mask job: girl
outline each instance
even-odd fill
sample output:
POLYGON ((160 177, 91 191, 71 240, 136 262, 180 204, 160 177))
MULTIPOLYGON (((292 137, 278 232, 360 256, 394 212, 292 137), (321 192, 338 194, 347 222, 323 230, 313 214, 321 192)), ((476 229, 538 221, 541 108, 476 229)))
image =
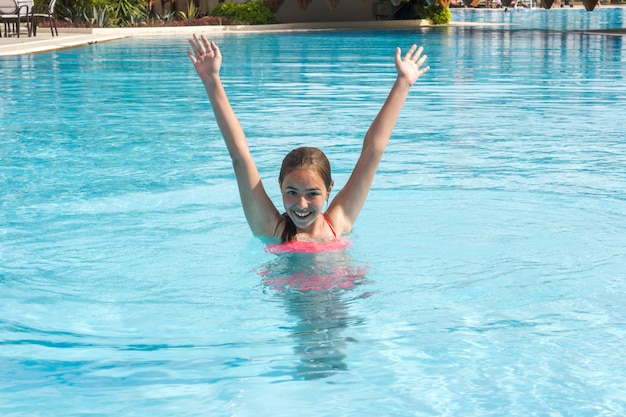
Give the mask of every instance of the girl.
POLYGON ((188 53, 197 73, 204 85, 232 162, 245 215, 251 230, 256 236, 278 238, 283 242, 298 241, 323 241, 349 233, 365 201, 382 155, 411 87, 419 77, 429 70, 429 66, 423 66, 427 56, 422 54, 423 48, 413 45, 405 55, 397 47, 395 55, 397 78, 383 106, 365 136, 360 156, 347 183, 332 201, 324 213, 323 209, 333 188, 329 161, 320 149, 305 147, 293 150, 284 159, 278 180, 286 213, 281 215, 264 190, 259 173, 250 153, 244 132, 230 104, 219 75, 222 59, 218 46, 205 37, 194 35, 189 41, 192 49, 188 53))

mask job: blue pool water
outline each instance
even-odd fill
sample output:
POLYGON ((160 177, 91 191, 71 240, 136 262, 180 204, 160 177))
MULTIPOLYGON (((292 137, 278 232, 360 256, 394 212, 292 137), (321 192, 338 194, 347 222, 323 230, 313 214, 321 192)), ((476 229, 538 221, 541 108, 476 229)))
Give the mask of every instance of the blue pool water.
POLYGON ((0 416, 623 416, 626 412, 626 368, 622 353, 626 340, 626 148, 622 114, 626 100, 626 49, 623 38, 584 34, 579 31, 623 26, 623 9, 602 8, 591 13, 575 10, 511 12, 453 10, 453 20, 514 24, 510 26, 428 28, 390 31, 323 32, 216 36, 225 57, 223 77, 271 197, 279 204, 277 166, 288 149, 307 143, 322 148, 332 161, 337 189, 344 184, 358 154, 361 139, 393 82, 393 48, 414 43, 424 44, 432 70, 414 87, 389 145, 371 193, 345 252, 287 256, 267 253, 262 242, 250 236, 240 205, 227 155, 202 88, 186 56, 185 37, 125 40, 44 54, 0 59, 3 83, 0 98, 0 416), (298 276, 329 283, 334 289, 293 290, 298 276))

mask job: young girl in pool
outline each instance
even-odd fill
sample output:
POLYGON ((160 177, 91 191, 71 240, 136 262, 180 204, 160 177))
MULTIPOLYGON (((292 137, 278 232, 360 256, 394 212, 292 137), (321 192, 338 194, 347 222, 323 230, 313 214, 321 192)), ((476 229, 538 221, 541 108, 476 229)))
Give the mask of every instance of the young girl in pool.
POLYGON ((283 161, 278 180, 286 213, 281 215, 264 190, 259 173, 250 153, 244 132, 230 104, 219 75, 222 59, 218 46, 205 37, 194 35, 189 41, 191 48, 188 54, 206 90, 232 162, 245 215, 251 230, 256 236, 278 238, 283 242, 300 241, 324 241, 349 233, 366 199, 378 165, 411 87, 430 68, 423 65, 427 56, 422 54, 423 48, 413 45, 405 55, 397 47, 395 55, 397 78, 384 104, 366 134, 360 156, 350 177, 343 189, 335 196, 325 212, 324 207, 328 200, 333 186, 329 161, 321 150, 309 147, 298 148, 290 152, 283 161))

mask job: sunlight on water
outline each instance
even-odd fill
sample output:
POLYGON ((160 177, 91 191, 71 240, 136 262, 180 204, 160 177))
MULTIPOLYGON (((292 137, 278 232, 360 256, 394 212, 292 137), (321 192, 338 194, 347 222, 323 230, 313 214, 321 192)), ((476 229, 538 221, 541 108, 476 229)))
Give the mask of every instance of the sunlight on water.
POLYGON ((346 182, 360 149, 362 138, 394 80, 393 48, 423 43, 432 69, 413 89, 379 169, 370 197, 345 250, 311 254, 274 254, 250 234, 241 209, 230 163, 203 89, 186 57, 186 38, 133 39, 31 56, 2 58, 0 190, 0 408, 6 416, 148 415, 155 416, 306 416, 625 415, 624 378, 626 234, 626 146, 620 112, 626 99, 624 38, 580 32, 624 25, 622 8, 605 8, 589 13, 579 10, 523 11, 453 10, 453 21, 494 23, 498 26, 442 27, 387 31, 350 31, 216 36, 224 54, 223 80, 248 137, 268 192, 278 205, 277 167, 288 149, 305 144, 321 147, 331 159, 337 190, 346 182))

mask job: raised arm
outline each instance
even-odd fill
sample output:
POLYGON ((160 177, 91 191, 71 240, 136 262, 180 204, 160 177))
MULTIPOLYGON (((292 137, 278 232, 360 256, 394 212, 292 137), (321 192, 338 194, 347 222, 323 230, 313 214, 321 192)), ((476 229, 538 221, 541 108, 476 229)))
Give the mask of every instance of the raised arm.
POLYGON ((193 39, 189 40, 192 50, 188 54, 207 92, 218 125, 231 158, 245 215, 252 232, 258 236, 274 236, 281 216, 264 189, 259 173, 250 153, 245 134, 227 96, 219 75, 222 59, 218 46, 213 42, 208 41, 204 34, 200 37, 194 34, 193 39))
POLYGON ((423 66, 427 56, 422 54, 423 48, 413 45, 403 57, 400 48, 396 48, 395 63, 397 74, 397 78, 384 104, 367 132, 365 136, 361 153, 356 165, 347 183, 332 201, 326 213, 338 233, 342 234, 350 231, 364 204, 374 178, 376 170, 409 92, 411 87, 419 77, 429 70, 429 66, 423 66))

